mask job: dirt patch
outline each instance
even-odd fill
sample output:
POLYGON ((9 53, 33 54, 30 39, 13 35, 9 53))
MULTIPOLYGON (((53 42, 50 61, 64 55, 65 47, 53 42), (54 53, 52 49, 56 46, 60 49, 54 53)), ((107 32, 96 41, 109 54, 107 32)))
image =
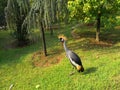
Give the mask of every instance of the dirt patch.
POLYGON ((62 54, 57 55, 59 54, 51 54, 47 56, 44 56, 43 52, 37 52, 35 53, 34 53, 32 57, 33 65, 36 67, 47 67, 58 63, 63 59, 64 55, 62 54))
POLYGON ((98 46, 103 47, 111 47, 113 44, 109 42, 105 41, 107 42, 101 41, 97 42, 95 39, 91 38, 90 41, 90 45, 98 46))

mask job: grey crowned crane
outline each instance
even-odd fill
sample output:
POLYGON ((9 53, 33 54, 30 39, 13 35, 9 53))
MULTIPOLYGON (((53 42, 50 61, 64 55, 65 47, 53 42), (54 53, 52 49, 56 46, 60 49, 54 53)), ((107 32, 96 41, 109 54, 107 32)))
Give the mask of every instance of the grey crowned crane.
POLYGON ((78 55, 67 48, 66 43, 66 37, 62 35, 61 34, 58 38, 60 39, 60 42, 62 42, 63 46, 67 56, 71 63, 77 70, 79 73, 80 71, 83 72, 84 70, 84 68, 82 64, 81 60, 78 55))

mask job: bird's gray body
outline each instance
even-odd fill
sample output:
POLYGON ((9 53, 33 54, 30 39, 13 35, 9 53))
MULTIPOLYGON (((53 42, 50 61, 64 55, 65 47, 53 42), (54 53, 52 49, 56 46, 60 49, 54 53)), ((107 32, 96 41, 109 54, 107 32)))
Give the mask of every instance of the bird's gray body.
POLYGON ((82 64, 81 60, 78 55, 67 48, 66 43, 65 41, 63 44, 66 54, 70 61, 73 66, 83 65, 82 64))
POLYGON ((84 70, 84 68, 82 64, 81 60, 78 55, 67 48, 65 40, 62 38, 60 38, 60 40, 62 43, 64 47, 64 49, 66 53, 66 54, 70 61, 73 66, 77 68, 78 72, 81 72, 79 71, 83 72, 84 70))
POLYGON ((67 56, 70 60, 73 66, 82 65, 82 63, 78 55, 70 50, 67 51, 67 56))

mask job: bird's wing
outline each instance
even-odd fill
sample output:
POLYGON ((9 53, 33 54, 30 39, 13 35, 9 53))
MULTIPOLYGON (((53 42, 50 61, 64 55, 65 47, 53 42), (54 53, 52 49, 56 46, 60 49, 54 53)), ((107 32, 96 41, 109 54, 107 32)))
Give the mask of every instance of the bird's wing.
POLYGON ((77 54, 71 51, 69 51, 68 54, 69 58, 75 63, 79 65, 83 65, 82 64, 81 60, 77 54))

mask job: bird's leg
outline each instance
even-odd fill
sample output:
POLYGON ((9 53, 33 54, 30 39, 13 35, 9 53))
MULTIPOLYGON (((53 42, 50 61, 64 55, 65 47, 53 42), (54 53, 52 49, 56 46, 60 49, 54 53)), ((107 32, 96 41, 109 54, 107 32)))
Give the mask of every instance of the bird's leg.
POLYGON ((75 73, 74 69, 75 71, 75 67, 72 67, 72 69, 73 71, 69 74, 72 75, 75 73))

